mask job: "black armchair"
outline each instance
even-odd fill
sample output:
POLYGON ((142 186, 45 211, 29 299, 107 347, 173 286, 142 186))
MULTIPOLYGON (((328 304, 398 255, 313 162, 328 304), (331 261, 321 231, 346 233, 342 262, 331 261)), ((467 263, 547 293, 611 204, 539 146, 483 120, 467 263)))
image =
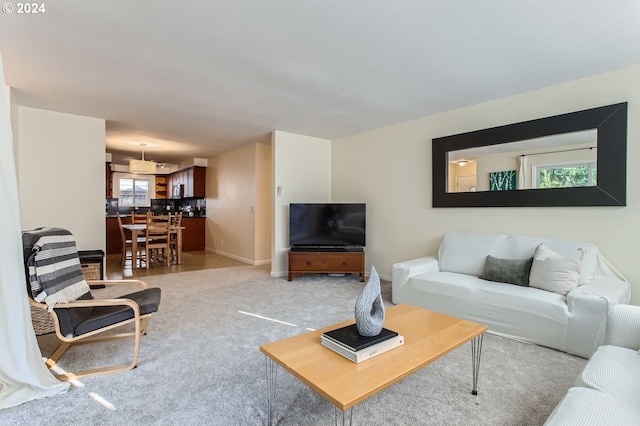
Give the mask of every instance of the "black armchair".
POLYGON ((141 336, 146 334, 149 318, 158 310, 162 291, 158 288, 150 288, 141 280, 84 280, 73 236, 67 231, 56 228, 40 228, 35 230, 23 232, 23 245, 30 305, 43 309, 48 309, 53 320, 56 336, 62 343, 46 361, 48 368, 53 369, 67 350, 74 345, 115 339, 134 338, 134 349, 132 361, 126 364, 55 374, 58 379, 65 380, 131 370, 137 365, 141 336), (142 290, 115 298, 95 299, 91 292, 88 285, 111 285, 135 284, 141 286, 142 290), (46 299, 67 286, 88 290, 74 300, 50 302, 46 299), (133 323, 135 331, 101 334, 107 331, 121 327, 133 323), (51 287, 47 288, 47 283, 55 282, 51 287))

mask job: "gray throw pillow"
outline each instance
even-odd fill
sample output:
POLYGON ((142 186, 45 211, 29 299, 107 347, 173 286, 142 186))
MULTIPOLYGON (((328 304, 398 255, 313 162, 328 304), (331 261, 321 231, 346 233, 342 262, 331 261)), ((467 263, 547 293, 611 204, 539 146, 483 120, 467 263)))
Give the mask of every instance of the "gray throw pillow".
POLYGON ((485 264, 484 268, 479 278, 486 280, 513 284, 521 286, 529 286, 529 278, 533 257, 524 259, 501 259, 488 255, 485 264))

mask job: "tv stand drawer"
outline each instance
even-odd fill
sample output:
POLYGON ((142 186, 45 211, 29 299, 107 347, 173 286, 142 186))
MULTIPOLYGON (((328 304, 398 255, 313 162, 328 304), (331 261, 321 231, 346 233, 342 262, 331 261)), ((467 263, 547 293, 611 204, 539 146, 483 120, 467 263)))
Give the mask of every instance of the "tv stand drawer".
POLYGON ((289 251, 289 268, 288 281, 292 280, 296 276, 305 273, 359 273, 362 281, 364 281, 364 252, 301 252, 289 251))

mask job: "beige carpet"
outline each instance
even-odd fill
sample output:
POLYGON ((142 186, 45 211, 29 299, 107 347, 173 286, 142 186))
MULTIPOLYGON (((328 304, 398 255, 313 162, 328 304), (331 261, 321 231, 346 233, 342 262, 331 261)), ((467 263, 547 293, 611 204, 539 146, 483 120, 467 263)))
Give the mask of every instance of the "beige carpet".
MULTIPOLYGON (((146 277, 148 284, 162 288, 162 301, 159 312, 152 318, 148 335, 143 338, 138 367, 130 372, 85 379, 63 395, 24 404, 0 412, 0 425, 178 425, 266 425, 265 360, 259 349, 260 345, 353 317, 354 303, 363 286, 355 276, 337 277, 314 275, 300 277, 291 282, 269 276, 267 267, 242 266, 146 277)), ((490 335, 485 335, 477 396, 471 395, 471 350, 468 344, 354 408, 354 425, 541 425, 574 381, 586 361, 557 351, 490 335)), ((274 422, 280 425, 310 425, 333 424, 334 407, 285 371, 279 369, 274 422)), ((64 357, 62 367, 101 365, 110 361, 124 362, 131 350, 123 342, 80 346, 64 357)), ((55 347, 54 336, 38 337, 44 354, 48 355, 55 347)), ((388 305, 390 300, 390 283, 383 282, 383 297, 388 305)))

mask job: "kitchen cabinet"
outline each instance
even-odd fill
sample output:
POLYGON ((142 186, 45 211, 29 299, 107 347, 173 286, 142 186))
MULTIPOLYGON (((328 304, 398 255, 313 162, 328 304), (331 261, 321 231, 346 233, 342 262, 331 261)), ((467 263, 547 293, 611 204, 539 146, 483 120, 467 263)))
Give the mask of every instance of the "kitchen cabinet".
POLYGON ((192 197, 202 197, 202 198, 206 197, 206 167, 196 167, 198 166, 192 168, 192 176, 193 178, 192 183, 193 193, 192 197))
POLYGON ((189 192, 187 186, 187 176, 186 178, 187 173, 186 169, 178 172, 176 172, 176 176, 175 176, 179 184, 183 186, 183 190, 182 197, 186 197, 189 192))
POLYGON ((200 251, 205 249, 205 228, 206 218, 202 217, 182 217, 182 224, 185 228, 183 231, 183 251, 200 251))
POLYGON ((105 195, 106 193, 106 198, 111 198, 113 193, 113 173, 111 169, 111 162, 106 162, 105 173, 105 178, 106 188, 105 195))
POLYGON ((206 195, 206 168, 204 167, 194 166, 171 174, 169 181, 169 191, 172 191, 173 186, 178 185, 184 185, 183 197, 188 198, 204 198, 206 195))
POLYGON ((171 199, 172 198, 173 198, 173 174, 170 174, 166 176, 167 192, 167 198, 171 199))
POLYGON ((194 197, 193 182, 193 168, 190 168, 183 171, 184 187, 184 197, 194 197))
POLYGON ((171 198, 179 198, 174 196, 173 188, 177 185, 184 185, 183 178, 183 170, 172 173, 170 176, 170 184, 169 189, 171 196, 171 198))
POLYGON ((106 217, 106 254, 117 254, 121 253, 122 247, 122 241, 118 222, 117 217, 106 217))

